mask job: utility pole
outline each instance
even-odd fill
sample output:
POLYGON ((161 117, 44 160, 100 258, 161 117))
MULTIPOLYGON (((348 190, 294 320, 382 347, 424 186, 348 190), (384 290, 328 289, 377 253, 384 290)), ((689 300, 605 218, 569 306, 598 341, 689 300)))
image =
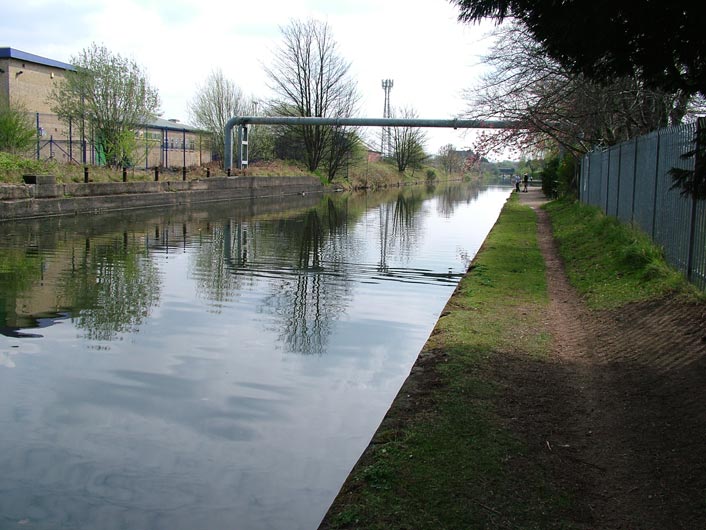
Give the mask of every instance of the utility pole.
MULTIPOLYGON (((385 93, 383 118, 391 118, 392 114, 390 104, 390 93, 394 83, 392 79, 384 79, 382 82, 382 87, 385 93)), ((391 129, 387 127, 382 128, 381 147, 381 154, 383 157, 391 155, 391 129)))

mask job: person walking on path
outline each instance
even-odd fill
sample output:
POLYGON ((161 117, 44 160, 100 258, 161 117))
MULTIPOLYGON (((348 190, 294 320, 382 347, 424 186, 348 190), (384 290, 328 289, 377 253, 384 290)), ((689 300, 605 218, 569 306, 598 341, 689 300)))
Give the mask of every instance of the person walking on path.
POLYGON ((526 173, 525 172, 523 179, 524 184, 524 188, 523 191, 525 192, 529 191, 528 190, 529 175, 526 173))

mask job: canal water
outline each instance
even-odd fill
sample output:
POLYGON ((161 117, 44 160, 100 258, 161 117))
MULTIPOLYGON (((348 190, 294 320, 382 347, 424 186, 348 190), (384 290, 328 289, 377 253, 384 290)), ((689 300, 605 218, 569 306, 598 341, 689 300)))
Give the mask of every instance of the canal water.
POLYGON ((315 529, 382 419, 454 289, 490 229, 510 192, 507 188, 478 189, 465 183, 359 195, 313 195, 212 204, 183 211, 158 209, 0 224, 0 528, 134 530, 315 529))

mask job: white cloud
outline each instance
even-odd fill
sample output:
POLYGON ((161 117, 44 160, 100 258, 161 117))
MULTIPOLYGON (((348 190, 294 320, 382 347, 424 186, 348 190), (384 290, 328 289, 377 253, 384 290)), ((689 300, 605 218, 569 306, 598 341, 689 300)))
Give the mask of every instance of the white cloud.
MULTIPOLYGON (((60 2, 31 0, 17 7, 4 8, 0 33, 11 41, 1 44, 65 62, 93 41, 105 45, 112 51, 134 59, 145 68, 152 83, 161 92, 163 117, 188 121, 187 104, 210 71, 218 67, 247 92, 262 98, 269 97, 262 65, 266 64, 279 41, 279 28, 293 18, 318 18, 329 22, 342 54, 350 61, 362 95, 361 116, 381 117, 383 109, 382 78, 395 79, 390 99, 393 106, 413 106, 423 118, 446 118, 461 114, 465 107, 460 92, 477 81, 479 56, 486 51, 488 43, 484 36, 490 26, 467 26, 456 21, 457 10, 445 0, 344 0, 333 2, 326 0, 284 0, 224 3, 219 0, 124 0, 120 2, 75 0, 60 2)), ((428 149, 434 151, 447 142, 462 148, 472 143, 458 131, 430 130, 428 149)))

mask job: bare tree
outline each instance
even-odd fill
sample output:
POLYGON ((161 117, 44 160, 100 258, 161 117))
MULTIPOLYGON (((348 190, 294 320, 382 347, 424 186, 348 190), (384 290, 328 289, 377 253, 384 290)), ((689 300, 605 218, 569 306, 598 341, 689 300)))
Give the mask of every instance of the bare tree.
POLYGON ((333 130, 329 140, 324 161, 329 182, 331 182, 340 171, 349 167, 354 163, 361 144, 360 137, 355 129, 348 127, 335 127, 333 130))
POLYGON ((158 91, 150 86, 141 67, 134 61, 112 53, 105 47, 94 43, 71 60, 76 70, 66 72, 66 78, 53 91, 49 98, 54 112, 65 122, 72 120, 80 125, 82 138, 85 134, 85 127, 89 125, 96 135, 96 145, 104 154, 106 163, 110 165, 129 164, 135 146, 135 132, 139 127, 155 117, 160 105, 158 91))
POLYGON ((187 108, 193 125, 211 133, 212 149, 219 155, 219 159, 223 160, 225 138, 224 133, 227 121, 235 115, 248 115, 253 113, 253 102, 245 97, 240 87, 233 81, 225 77, 221 69, 216 69, 211 72, 202 86, 198 88, 197 92, 187 108))
POLYGON ((444 171, 447 175, 460 172, 464 166, 464 159, 452 144, 446 144, 440 148, 437 158, 441 165, 444 171))
MULTIPOLYGON (((283 42, 275 54, 272 66, 264 68, 271 82, 271 87, 281 99, 275 104, 275 109, 280 115, 312 117, 348 117, 352 115, 359 98, 355 82, 349 76, 350 64, 339 54, 329 26, 323 22, 310 19, 305 21, 295 20, 281 30, 283 42)), ((304 145, 307 168, 312 171, 318 168, 324 157, 333 133, 329 126, 312 126, 297 127, 304 145)))
POLYGON ((524 26, 515 22, 498 28, 496 43, 484 61, 492 68, 479 86, 466 92, 466 98, 469 103, 468 117, 475 118, 513 120, 521 124, 519 129, 482 134, 475 147, 483 153, 494 147, 511 145, 523 151, 540 151, 551 145, 558 145, 575 154, 581 154, 597 144, 611 145, 662 126, 680 121, 685 115, 689 98, 681 93, 670 93, 646 88, 642 82, 633 78, 618 78, 607 84, 598 84, 570 71, 549 57, 524 26))
MULTIPOLYGON (((418 166, 427 157, 424 151, 424 144, 426 140, 426 134, 420 127, 391 127, 391 135, 392 153, 396 163, 399 172, 404 172, 408 166, 418 166)), ((418 114, 413 108, 405 107, 399 111, 393 112, 393 116, 397 114, 406 119, 413 119, 418 118, 418 114)))

